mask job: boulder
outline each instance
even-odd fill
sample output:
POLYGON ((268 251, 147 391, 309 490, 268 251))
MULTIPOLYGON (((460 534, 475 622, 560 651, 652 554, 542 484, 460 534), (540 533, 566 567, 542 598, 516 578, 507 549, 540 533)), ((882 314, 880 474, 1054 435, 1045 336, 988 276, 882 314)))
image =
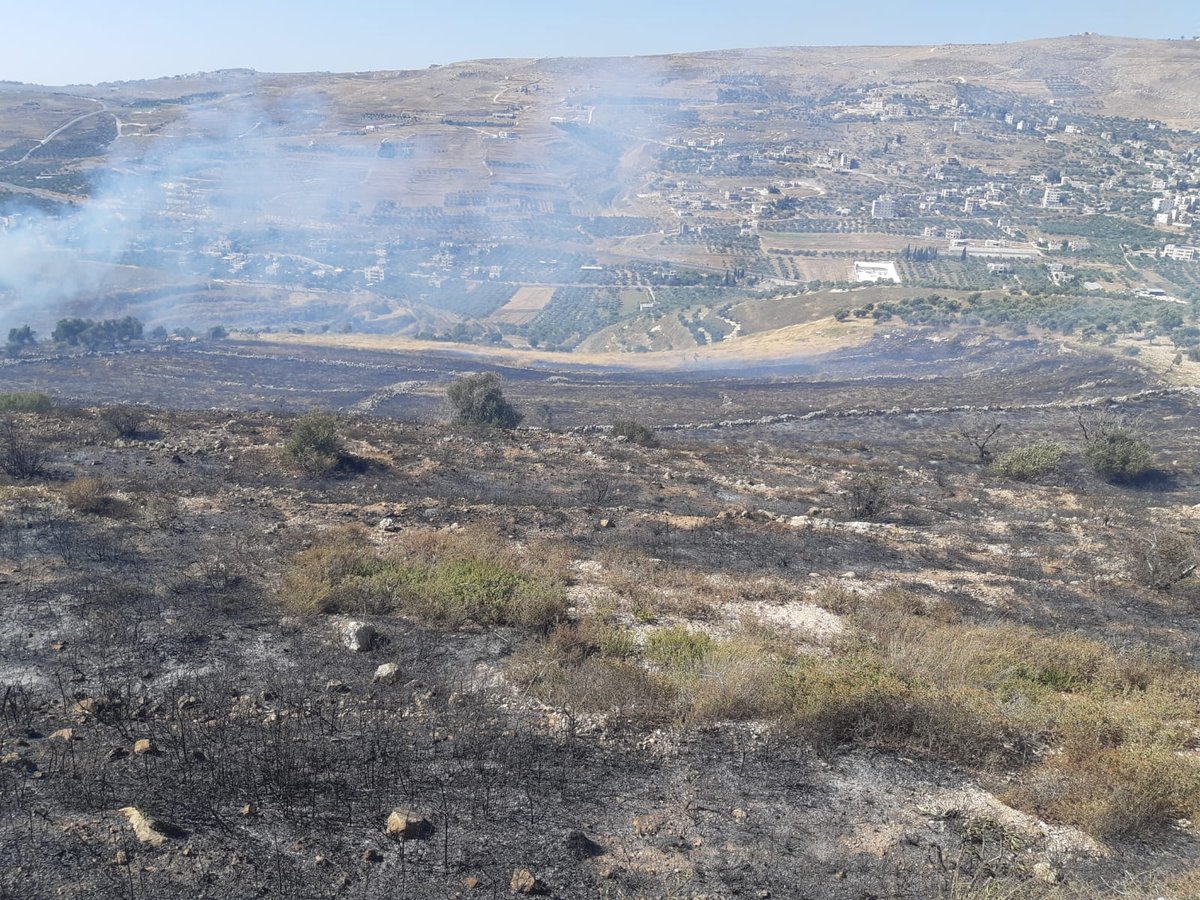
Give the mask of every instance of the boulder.
POLYGON ((372 625, 357 621, 350 621, 343 624, 341 628, 341 639, 346 648, 355 652, 364 652, 370 649, 376 641, 376 630, 372 625))
POLYGON ((374 684, 391 685, 396 684, 400 678, 400 670, 398 664, 394 663, 386 663, 380 665, 376 670, 372 680, 374 684))
POLYGON ((138 841, 153 847, 161 847, 167 840, 183 837, 183 832, 178 827, 164 821, 146 816, 133 806, 123 808, 118 811, 126 817, 138 841))
POLYGON ((385 833, 394 839, 401 840, 420 839, 428 836, 432 831, 432 826, 430 822, 413 811, 402 808, 396 808, 390 814, 385 827, 385 833))
POLYGON ((544 886, 529 869, 516 869, 513 874, 510 884, 511 891, 515 893, 529 895, 544 893, 544 886))

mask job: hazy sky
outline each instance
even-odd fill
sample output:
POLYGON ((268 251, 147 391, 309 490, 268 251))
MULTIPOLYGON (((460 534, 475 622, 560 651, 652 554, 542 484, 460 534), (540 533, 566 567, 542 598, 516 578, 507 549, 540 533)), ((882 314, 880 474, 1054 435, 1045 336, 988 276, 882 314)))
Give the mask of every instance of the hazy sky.
POLYGON ((745 0, 739 2, 624 0, 443 0, 439 2, 378 2, 374 0, 207 0, 142 2, 89 0, 0 0, 0 25, 5 37, 0 55, 0 79, 57 84, 140 78, 235 67, 272 71, 341 71, 412 68, 479 57, 625 55, 741 47, 815 44, 903 44, 996 42, 1090 31, 1136 37, 1175 38, 1200 32, 1200 6, 1193 0, 871 0, 745 0))

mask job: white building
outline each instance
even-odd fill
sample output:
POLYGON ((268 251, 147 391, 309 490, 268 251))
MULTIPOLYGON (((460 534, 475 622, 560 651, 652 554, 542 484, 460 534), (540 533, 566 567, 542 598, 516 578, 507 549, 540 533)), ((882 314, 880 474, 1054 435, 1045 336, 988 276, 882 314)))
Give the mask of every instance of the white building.
POLYGON ((1189 246, 1184 246, 1172 244, 1167 244, 1162 252, 1162 257, 1165 258, 1180 261, 1194 261, 1200 258, 1200 248, 1189 246))
POLYGON ((1041 206, 1044 208, 1050 208, 1061 205, 1063 201, 1063 193, 1060 188, 1052 187, 1048 187, 1044 190, 1041 206))
POLYGON ((891 219, 897 217, 896 205, 894 199, 887 195, 881 195, 878 199, 872 202, 871 211, 871 217, 874 219, 891 219))

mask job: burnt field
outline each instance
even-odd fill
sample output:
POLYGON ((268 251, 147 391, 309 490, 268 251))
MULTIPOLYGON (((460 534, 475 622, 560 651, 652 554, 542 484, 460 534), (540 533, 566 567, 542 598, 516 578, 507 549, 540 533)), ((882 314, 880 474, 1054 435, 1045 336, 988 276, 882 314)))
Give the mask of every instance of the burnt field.
POLYGON ((1193 576, 1198 422, 1192 394, 1167 388, 1121 358, 1065 353, 1053 345, 995 340, 944 342, 898 336, 861 351, 748 374, 502 370, 504 392, 536 427, 509 431, 447 424, 446 385, 478 361, 228 343, 6 363, 5 390, 51 390, 55 406, 7 415, 6 442, 37 452, 37 465, 0 487, 0 897, 464 897, 536 892, 562 897, 1191 897, 1196 890, 1200 675, 1195 670, 1200 589, 1193 576), (1116 482, 1093 470, 1080 436, 1107 415, 1146 438, 1152 459, 1139 477, 1116 482), (336 409, 342 463, 326 475, 296 469, 284 450, 307 408, 336 409), (1012 449, 1051 444, 1062 450, 1049 467, 1017 477, 988 464, 1012 449), (658 427, 648 447, 594 428, 628 416, 658 427), (113 415, 113 403, 145 404, 130 417, 113 415))
POLYGON ((656 427, 696 424, 833 410, 984 406, 1027 406, 1124 396, 1159 387, 1153 377, 1127 359, 1100 352, 1084 354, 1053 342, 1005 339, 981 333, 948 338, 932 333, 902 331, 877 337, 862 347, 796 358, 702 367, 698 356, 673 370, 645 371, 634 366, 601 368, 573 363, 569 356, 549 355, 536 367, 504 366, 478 354, 385 352, 239 341, 153 346, 117 352, 34 357, 0 363, 0 375, 5 391, 48 391, 63 399, 85 403, 135 403, 164 408, 294 412, 314 408, 362 412, 403 421, 439 421, 446 418, 445 387, 453 377, 469 371, 495 371, 506 380, 506 392, 526 414, 526 424, 571 428, 599 424, 634 413, 656 427))

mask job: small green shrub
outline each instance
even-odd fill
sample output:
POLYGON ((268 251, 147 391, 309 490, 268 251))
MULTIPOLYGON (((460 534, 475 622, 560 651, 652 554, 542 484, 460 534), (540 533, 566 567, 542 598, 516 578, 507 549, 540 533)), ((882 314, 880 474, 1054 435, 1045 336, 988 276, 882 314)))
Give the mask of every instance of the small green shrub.
POLYGON ((53 406, 53 398, 48 394, 37 392, 7 392, 0 394, 0 412, 32 412, 41 413, 48 412, 53 406))
POLYGON ((1096 435, 1085 442, 1085 456, 1093 470, 1108 481, 1121 483, 1136 480, 1150 468, 1152 452, 1149 445, 1126 429, 1117 428, 1096 435))
POLYGON ((645 651, 648 658, 667 669, 676 671, 685 669, 699 662, 715 645, 713 639, 703 632, 695 631, 679 626, 655 629, 646 636, 645 651))
POLYGON ((650 448, 659 446, 659 442, 653 429, 635 420, 618 420, 613 423, 611 430, 612 437, 623 438, 626 442, 650 448))
POLYGON ((447 392, 448 399, 455 412, 455 421, 464 424, 512 429, 516 427, 523 417, 504 396, 501 387, 501 379, 494 373, 479 373, 455 379, 450 385, 447 392))
POLYGON ((342 464, 345 458, 344 447, 336 419, 331 414, 313 411, 296 421, 284 445, 284 456, 292 466, 310 475, 321 476, 330 474, 342 464))
POLYGON ((1000 476, 1022 481, 1031 481, 1052 471, 1061 461, 1065 454, 1065 448, 1055 442, 1045 441, 1035 444, 1006 451, 995 458, 990 465, 991 471, 1000 476))

